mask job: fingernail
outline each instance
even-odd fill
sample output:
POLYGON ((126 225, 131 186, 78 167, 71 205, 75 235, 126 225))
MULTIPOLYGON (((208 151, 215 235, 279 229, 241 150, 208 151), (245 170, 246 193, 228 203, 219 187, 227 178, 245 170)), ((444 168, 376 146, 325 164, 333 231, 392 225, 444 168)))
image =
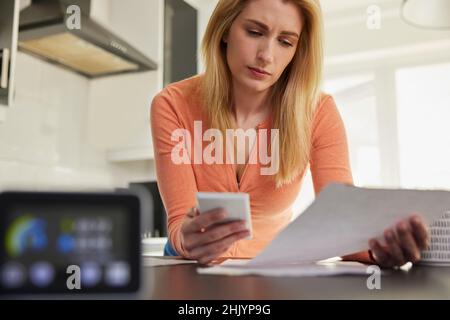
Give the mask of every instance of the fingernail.
POLYGON ((219 216, 220 219, 223 219, 227 217, 227 213, 224 211, 222 211, 219 216))
POLYGON ((402 223, 399 223, 397 227, 399 231, 404 232, 406 232, 408 229, 405 223, 401 222, 402 223))

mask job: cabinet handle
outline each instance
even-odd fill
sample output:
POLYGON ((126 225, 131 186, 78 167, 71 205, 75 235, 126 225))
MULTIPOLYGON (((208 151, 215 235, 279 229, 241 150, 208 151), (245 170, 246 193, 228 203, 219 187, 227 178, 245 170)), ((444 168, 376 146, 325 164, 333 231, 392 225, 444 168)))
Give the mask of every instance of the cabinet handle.
POLYGON ((8 87, 9 66, 10 54, 10 53, 9 49, 5 48, 1 49, 0 62, 0 88, 5 89, 8 87))

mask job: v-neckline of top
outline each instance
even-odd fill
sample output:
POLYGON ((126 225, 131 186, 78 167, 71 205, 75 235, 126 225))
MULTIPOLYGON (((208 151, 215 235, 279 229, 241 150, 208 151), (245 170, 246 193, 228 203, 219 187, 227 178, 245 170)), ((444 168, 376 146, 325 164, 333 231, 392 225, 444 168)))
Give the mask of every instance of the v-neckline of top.
MULTIPOLYGON (((257 135, 255 142, 251 148, 249 152, 248 160, 247 161, 242 172, 242 174, 239 180, 238 179, 236 169, 236 163, 235 165, 234 160, 233 158, 233 163, 229 164, 230 169, 231 168, 234 185, 236 188, 237 192, 241 192, 243 183, 246 173, 248 170, 249 163, 248 163, 256 149, 256 145, 258 142, 258 137, 257 135)), ((258 130, 268 126, 268 125, 272 119, 272 112, 269 112, 269 115, 254 128, 258 131, 258 130)))

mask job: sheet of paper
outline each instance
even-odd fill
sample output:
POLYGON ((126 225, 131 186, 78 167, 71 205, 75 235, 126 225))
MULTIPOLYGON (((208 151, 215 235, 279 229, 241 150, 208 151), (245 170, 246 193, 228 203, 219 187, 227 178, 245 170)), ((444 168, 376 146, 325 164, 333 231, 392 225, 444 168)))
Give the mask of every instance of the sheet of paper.
POLYGON ((374 189, 361 188, 337 184, 330 184, 302 214, 285 228, 268 246, 263 252, 249 262, 246 267, 283 265, 289 263, 297 263, 312 262, 361 251, 368 249, 368 240, 373 237, 381 237, 384 229, 391 226, 402 218, 409 216, 413 212, 421 213, 429 224, 450 209, 450 191, 374 189))
POLYGON ((142 265, 145 266, 153 266, 151 267, 160 266, 174 265, 183 264, 194 264, 198 262, 195 260, 188 260, 174 257, 152 256, 144 256, 142 259, 142 265))
POLYGON ((198 274, 215 275, 241 276, 245 275, 276 276, 298 277, 303 276, 328 276, 340 274, 356 274, 365 275, 369 273, 368 266, 357 262, 330 262, 328 263, 314 263, 279 265, 275 267, 265 266, 256 266, 252 267, 247 264, 238 263, 240 264, 229 264, 225 263, 220 265, 207 268, 197 268, 198 274))

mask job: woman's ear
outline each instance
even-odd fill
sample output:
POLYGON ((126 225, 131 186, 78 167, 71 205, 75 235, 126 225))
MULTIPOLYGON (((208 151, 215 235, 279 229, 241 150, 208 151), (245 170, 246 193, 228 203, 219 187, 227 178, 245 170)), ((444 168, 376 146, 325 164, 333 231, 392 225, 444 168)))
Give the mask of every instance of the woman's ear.
POLYGON ((223 43, 227 43, 228 39, 228 32, 227 32, 223 35, 222 40, 223 43))

